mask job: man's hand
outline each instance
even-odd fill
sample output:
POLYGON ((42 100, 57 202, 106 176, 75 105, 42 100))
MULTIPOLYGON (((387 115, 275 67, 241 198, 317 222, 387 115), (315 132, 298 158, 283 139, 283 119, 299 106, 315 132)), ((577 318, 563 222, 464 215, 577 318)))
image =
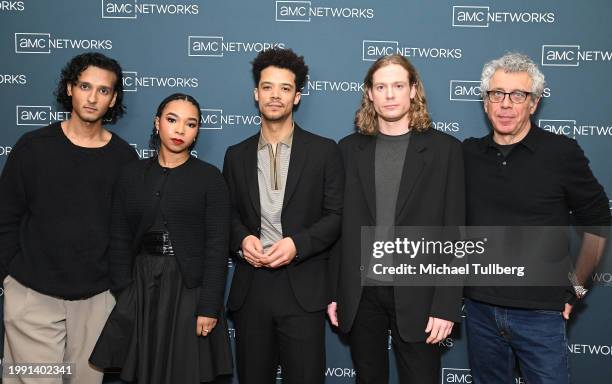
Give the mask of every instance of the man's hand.
POLYGON ((569 320, 571 312, 572 312, 573 307, 571 304, 567 303, 565 303, 565 307, 564 310, 562 314, 565 320, 569 320))
POLYGON ((327 309, 327 313, 330 319, 332 325, 338 327, 337 310, 337 302, 333 301, 328 304, 327 309))
POLYGON ((206 317, 202 316, 198 316, 197 318, 196 335, 199 336, 208 336, 213 329, 216 325, 217 323, 217 319, 215 318, 206 317))
POLYGON ((264 256, 263 251, 263 247, 260 239, 253 235, 249 235, 243 239, 241 247, 242 247, 243 258, 250 264, 254 267, 257 268, 261 267, 263 263, 261 261, 264 256))
POLYGON ((297 253, 295 245, 293 241, 290 237, 286 237, 274 244, 269 248, 264 256, 260 260, 261 264, 267 267, 272 268, 277 268, 289 264, 295 257, 297 253))
POLYGON ((428 322, 425 332, 430 334, 428 338, 427 337, 426 343, 431 344, 436 344, 445 339, 451 333, 454 323, 450 321, 445 320, 433 317, 430 316, 428 322))

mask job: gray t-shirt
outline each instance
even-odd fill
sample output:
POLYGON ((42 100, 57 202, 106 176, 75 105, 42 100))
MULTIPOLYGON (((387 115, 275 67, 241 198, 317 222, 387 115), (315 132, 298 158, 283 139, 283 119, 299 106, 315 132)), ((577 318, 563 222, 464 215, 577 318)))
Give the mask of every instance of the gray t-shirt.
POLYGON ((395 213, 398 194, 407 149, 410 139, 410 132, 405 134, 397 136, 391 136, 378 133, 376 140, 375 163, 375 180, 376 202, 376 226, 395 226, 395 213))
MULTIPOLYGON (((376 222, 375 241, 393 241, 395 234, 394 228, 395 222, 395 214, 398 195, 407 149, 410 141, 410 132, 397 136, 391 136, 380 133, 379 132, 376 139, 375 160, 375 182, 376 204, 376 222)), ((392 276, 375 276, 370 272, 368 279, 375 282, 393 282, 392 276)), ((376 261, 386 266, 391 266, 393 263, 393 254, 376 261)))

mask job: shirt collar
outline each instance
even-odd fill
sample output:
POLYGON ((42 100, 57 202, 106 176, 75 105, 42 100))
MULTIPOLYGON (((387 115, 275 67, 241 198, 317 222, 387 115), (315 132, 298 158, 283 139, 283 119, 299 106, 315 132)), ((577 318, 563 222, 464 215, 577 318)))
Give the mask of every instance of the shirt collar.
MULTIPOLYGON (((535 152, 537 148, 537 143, 539 136, 540 128, 532 122, 528 134, 519 142, 515 144, 521 145, 533 152, 535 152)), ((490 134, 482 138, 480 143, 482 151, 485 152, 491 148, 497 149, 498 144, 494 142, 493 137, 493 133, 490 134)))
MULTIPOLYGON (((294 122, 290 133, 285 137, 280 140, 280 144, 281 143, 288 147, 291 147, 293 138, 293 136, 295 129, 295 124, 294 122)), ((260 130, 260 132, 258 144, 258 150, 260 150, 269 144, 260 130)))

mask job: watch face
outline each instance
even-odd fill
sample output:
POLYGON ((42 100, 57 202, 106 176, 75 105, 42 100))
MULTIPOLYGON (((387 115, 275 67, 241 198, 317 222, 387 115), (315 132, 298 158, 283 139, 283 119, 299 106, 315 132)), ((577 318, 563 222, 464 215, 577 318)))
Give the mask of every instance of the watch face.
POLYGON ((583 287, 584 286, 577 285, 579 286, 574 286, 575 293, 577 298, 580 299, 581 299, 585 296, 588 291, 588 290, 583 287))

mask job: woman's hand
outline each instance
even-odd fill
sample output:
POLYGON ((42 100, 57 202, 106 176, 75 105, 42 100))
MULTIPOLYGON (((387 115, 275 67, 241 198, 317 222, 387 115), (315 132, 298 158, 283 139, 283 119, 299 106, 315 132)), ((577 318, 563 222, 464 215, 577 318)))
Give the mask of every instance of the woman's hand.
POLYGON ((215 318, 206 317, 202 316, 198 316, 197 318, 196 333, 197 336, 208 336, 213 329, 216 325, 217 323, 217 319, 215 318))

